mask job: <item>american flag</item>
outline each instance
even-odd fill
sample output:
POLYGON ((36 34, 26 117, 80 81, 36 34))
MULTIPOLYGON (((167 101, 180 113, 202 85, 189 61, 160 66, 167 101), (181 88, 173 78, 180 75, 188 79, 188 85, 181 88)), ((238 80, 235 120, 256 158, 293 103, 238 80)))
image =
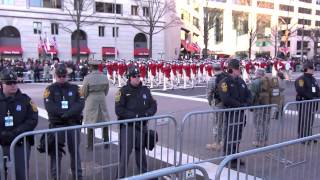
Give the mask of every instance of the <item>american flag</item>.
POLYGON ((50 46, 52 46, 56 49, 57 49, 57 45, 55 36, 54 35, 50 41, 50 46))
POLYGON ((43 44, 42 37, 40 35, 38 45, 38 49, 42 51, 43 44))

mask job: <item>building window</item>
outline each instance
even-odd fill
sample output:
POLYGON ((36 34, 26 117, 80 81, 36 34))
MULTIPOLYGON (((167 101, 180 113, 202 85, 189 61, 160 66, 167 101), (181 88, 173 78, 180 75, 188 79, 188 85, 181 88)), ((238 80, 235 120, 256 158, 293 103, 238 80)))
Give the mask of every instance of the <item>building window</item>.
MULTIPOLYGON (((310 42, 306 41, 303 41, 303 45, 305 51, 306 49, 307 47, 308 49, 308 43, 310 42)), ((301 50, 301 43, 302 41, 297 41, 297 50, 301 50)))
POLYGON ((113 37, 119 37, 119 27, 112 27, 112 33, 113 37))
POLYGON ((316 24, 314 25, 319 27, 320 25, 320 21, 316 21, 315 23, 316 24))
POLYGON ((51 34, 54 35, 58 35, 59 31, 58 33, 59 29, 59 24, 55 23, 51 23, 51 34))
POLYGON ((51 8, 56 8, 60 9, 62 7, 61 4, 61 0, 29 0, 29 5, 32 7, 36 7, 51 8))
POLYGON ((143 7, 143 16, 148 17, 149 15, 149 7, 143 7))
POLYGON ((286 11, 293 12, 294 10, 294 6, 292 6, 280 4, 279 7, 280 10, 282 11, 286 11))
POLYGON ((115 5, 112 3, 96 2, 95 1, 96 11, 96 12, 107 13, 111 13, 122 14, 122 4, 115 4, 115 5))
POLYGON ((14 5, 14 0, 3 0, 1 1, 0 2, 1 3, 4 5, 14 5))
POLYGON ((198 29, 199 27, 199 19, 195 17, 193 17, 193 25, 197 27, 198 29))
POLYGON ((309 36, 310 38, 311 34, 311 31, 309 30, 298 29, 297 31, 297 35, 299 36, 303 36, 301 35, 305 36, 309 36))
POLYGON ((249 29, 248 26, 248 13, 242 12, 234 11, 232 12, 233 20, 233 30, 234 28, 237 32, 237 33, 238 36, 242 35, 247 34, 249 29))
POLYGON ((291 23, 291 18, 289 17, 279 17, 278 20, 278 24, 282 25, 286 25, 291 23))
POLYGON ((138 14, 138 6, 136 6, 132 5, 131 8, 131 15, 137 16, 138 14))
POLYGON ((300 2, 311 3, 312 3, 312 0, 299 0, 300 2))
POLYGON ((83 3, 84 5, 83 0, 74 0, 74 10, 77 10, 79 8, 81 11, 83 8, 83 3))
POLYGON ((260 1, 257 2, 257 7, 261 8, 274 9, 274 4, 270 2, 260 1))
POLYGON ((316 4, 319 5, 320 5, 320 0, 316 0, 316 4))
POLYGON ((250 6, 251 4, 251 0, 232 0, 234 4, 243 5, 245 5, 250 6))
MULTIPOLYGON (((280 47, 285 47, 286 43, 285 45, 285 41, 281 41, 280 43, 280 47)), ((291 45, 290 41, 287 41, 287 47, 290 47, 290 43, 291 45)))
POLYGON ((316 10, 316 15, 320 15, 320 10, 316 10))
POLYGON ((299 7, 298 10, 299 13, 307 14, 311 14, 312 10, 311 9, 303 8, 299 7))
POLYGON ((99 37, 104 37, 105 31, 105 26, 100 26, 98 27, 99 37))
POLYGON ((311 20, 303 19, 298 19, 298 24, 305 25, 311 25, 311 20))
POLYGON ((34 34, 41 34, 42 30, 42 23, 40 22, 33 22, 33 30, 34 34))

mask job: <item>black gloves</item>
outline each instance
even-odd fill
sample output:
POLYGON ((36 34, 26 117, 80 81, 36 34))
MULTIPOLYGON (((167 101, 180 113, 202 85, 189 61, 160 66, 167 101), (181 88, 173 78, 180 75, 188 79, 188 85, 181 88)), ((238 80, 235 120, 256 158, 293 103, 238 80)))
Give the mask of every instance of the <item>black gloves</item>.
POLYGON ((10 145, 13 140, 14 140, 15 136, 15 134, 11 131, 2 131, 0 136, 2 146, 3 145, 10 145))

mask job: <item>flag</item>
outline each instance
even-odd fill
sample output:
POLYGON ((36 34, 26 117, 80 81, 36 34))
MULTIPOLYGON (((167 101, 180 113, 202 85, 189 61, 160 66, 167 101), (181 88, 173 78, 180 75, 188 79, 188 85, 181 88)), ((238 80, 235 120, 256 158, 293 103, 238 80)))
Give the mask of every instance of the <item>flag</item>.
POLYGON ((39 50, 42 49, 42 39, 40 35, 39 37, 38 48, 39 50))
POLYGON ((51 41, 50 44, 52 46, 56 49, 57 49, 57 45, 55 36, 53 36, 51 41))

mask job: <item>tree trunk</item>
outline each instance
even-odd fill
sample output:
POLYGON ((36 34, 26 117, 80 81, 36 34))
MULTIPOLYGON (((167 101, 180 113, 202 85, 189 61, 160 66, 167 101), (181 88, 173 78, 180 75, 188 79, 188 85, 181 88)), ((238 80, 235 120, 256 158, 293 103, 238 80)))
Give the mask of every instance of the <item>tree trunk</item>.
POLYGON ((314 42, 314 61, 316 59, 317 53, 318 37, 317 39, 316 37, 316 40, 314 42))
POLYGON ((208 12, 206 7, 205 6, 205 10, 204 14, 205 12, 204 21, 204 47, 205 45, 203 52, 203 58, 207 58, 208 56, 207 51, 208 53, 208 12))
POLYGON ((248 56, 249 60, 251 60, 251 55, 252 41, 252 34, 250 31, 249 43, 248 56))
POLYGON ((154 33, 150 32, 149 37, 149 58, 152 58, 153 54, 152 55, 153 43, 153 34, 154 33))
POLYGON ((76 57, 78 63, 80 60, 80 29, 78 25, 77 28, 76 32, 77 30, 76 35, 76 57))

